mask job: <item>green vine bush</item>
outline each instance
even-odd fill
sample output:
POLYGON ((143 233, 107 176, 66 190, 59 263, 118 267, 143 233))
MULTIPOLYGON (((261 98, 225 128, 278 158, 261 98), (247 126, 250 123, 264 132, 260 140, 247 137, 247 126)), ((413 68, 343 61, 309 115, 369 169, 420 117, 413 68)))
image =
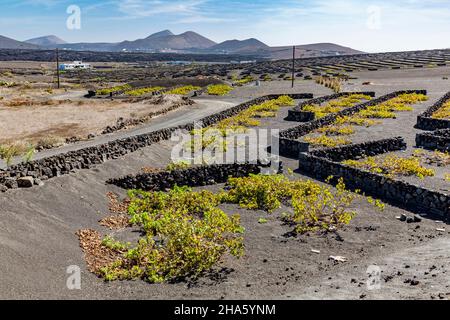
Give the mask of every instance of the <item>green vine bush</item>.
POLYGON ((109 88, 100 89, 96 91, 96 94, 99 95, 109 95, 110 93, 114 93, 114 92, 131 90, 132 88, 132 86, 128 84, 124 84, 126 85, 117 86, 109 88))
POLYGON ((166 94, 179 95, 186 95, 193 91, 200 90, 201 88, 201 87, 189 85, 185 86, 184 86, 177 88, 175 88, 167 92, 166 93, 166 94))
POLYGON ((30 162, 35 154, 35 146, 31 144, 18 142, 16 143, 0 145, 0 159, 3 159, 8 167, 11 165, 15 157, 19 157, 19 156, 23 158, 23 162, 30 162))
POLYGON ((177 187, 168 193, 157 192, 129 191, 130 202, 128 210, 131 217, 130 222, 141 229, 145 234, 134 248, 125 250, 125 246, 110 239, 108 241, 113 243, 112 248, 117 248, 122 257, 110 265, 100 269, 100 275, 109 281, 118 280, 128 280, 140 278, 152 283, 158 283, 170 281, 189 276, 197 276, 208 270, 219 261, 224 254, 228 253, 236 257, 242 257, 244 250, 242 234, 244 230, 240 223, 240 217, 236 215, 230 217, 217 207, 219 202, 216 196, 209 191, 195 192, 188 188, 181 188, 177 187))
POLYGON ((246 178, 231 178, 228 183, 230 187, 229 191, 221 194, 221 202, 238 204, 243 208, 254 210, 264 210, 271 212, 281 207, 282 203, 290 204, 293 208, 293 212, 284 214, 283 218, 286 222, 295 226, 295 231, 300 234, 311 231, 316 231, 321 229, 328 230, 350 223, 356 213, 348 209, 351 204, 360 196, 347 190, 346 189, 343 179, 339 180, 335 191, 329 186, 325 186, 310 180, 300 180, 292 181, 282 175, 264 176, 266 175, 252 175, 246 178))
POLYGON ((434 176, 435 172, 433 169, 427 168, 422 165, 420 159, 414 156, 405 158, 394 155, 388 155, 390 156, 375 158, 377 157, 370 157, 360 160, 347 160, 343 162, 343 164, 362 169, 375 173, 382 174, 391 177, 396 175, 411 176, 415 176, 421 179, 434 176))
POLYGON ((231 86, 223 84, 220 84, 216 85, 211 85, 207 87, 207 92, 209 95, 224 96, 231 92, 233 89, 231 86))
POLYGON ((166 88, 158 86, 160 87, 149 87, 138 89, 131 90, 123 92, 127 95, 134 96, 141 96, 147 94, 164 90, 166 88))

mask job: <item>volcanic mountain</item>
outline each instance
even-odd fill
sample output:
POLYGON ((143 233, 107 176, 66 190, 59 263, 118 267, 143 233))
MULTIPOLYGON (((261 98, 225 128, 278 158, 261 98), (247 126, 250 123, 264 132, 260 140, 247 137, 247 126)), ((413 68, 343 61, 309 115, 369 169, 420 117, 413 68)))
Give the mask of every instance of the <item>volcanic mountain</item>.
POLYGON ((54 35, 48 35, 50 36, 45 36, 31 39, 24 41, 27 43, 39 46, 48 48, 50 47, 52 48, 57 46, 58 45, 66 44, 67 43, 63 40, 54 35))
POLYGON ((252 39, 242 40, 243 41, 237 40, 232 40, 226 41, 209 48, 209 50, 224 53, 228 53, 251 54, 262 51, 271 49, 270 47, 257 39, 251 38, 252 39))
POLYGON ((197 49, 205 49, 216 45, 216 43, 197 33, 190 31, 177 35, 168 30, 167 30, 151 35, 144 39, 140 39, 133 41, 125 41, 120 43, 115 46, 116 51, 135 51, 137 50, 142 51, 171 49, 172 50, 182 50, 194 48, 197 49))
POLYGON ((33 44, 22 42, 3 36, 0 35, 0 49, 37 49, 40 47, 38 46, 33 44))

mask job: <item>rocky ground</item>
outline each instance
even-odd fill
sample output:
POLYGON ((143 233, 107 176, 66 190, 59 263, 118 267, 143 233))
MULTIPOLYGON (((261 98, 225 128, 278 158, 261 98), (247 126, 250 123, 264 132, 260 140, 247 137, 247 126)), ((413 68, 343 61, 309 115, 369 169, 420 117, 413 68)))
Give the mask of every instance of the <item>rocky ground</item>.
MULTIPOLYGON (((91 170, 79 172, 47 181, 44 186, 30 189, 9 191, 0 196, 0 289, 0 297, 8 299, 181 299, 259 299, 448 299, 450 294, 449 269, 450 227, 425 215, 420 222, 408 224, 397 219, 402 213, 411 217, 412 213, 388 205, 383 213, 362 200, 353 205, 359 214, 350 225, 335 233, 293 237, 287 235, 291 230, 280 221, 277 212, 269 216, 265 213, 239 209, 235 206, 224 206, 227 212, 241 214, 243 224, 246 229, 245 237, 246 255, 240 260, 226 258, 211 274, 193 282, 182 282, 173 284, 151 285, 140 281, 106 283, 89 273, 75 233, 80 229, 93 228, 107 235, 111 231, 99 226, 98 221, 108 215, 108 200, 106 194, 111 191, 123 196, 125 191, 104 183, 108 179, 136 173, 143 167, 164 167, 169 161, 172 145, 167 141, 141 150, 117 160, 107 162, 91 170), (80 266, 82 277, 81 290, 69 290, 66 285, 68 266, 80 266), (343 256, 348 260, 342 263, 330 260, 330 256, 343 256), (380 280, 380 286, 368 285, 370 279, 380 280), (262 216, 268 219, 267 225, 257 223, 262 216), (369 277, 367 271, 374 271, 373 276, 369 277)), ((441 78, 450 74, 450 68, 370 72, 355 74, 358 78, 344 90, 372 90, 380 94, 402 89, 428 89, 433 99, 447 92, 450 83, 441 78), (362 87, 362 82, 368 81, 374 85, 362 87)), ((253 97, 275 92, 292 92, 287 82, 264 83, 261 87, 246 87, 220 100, 234 105, 253 97)), ((329 94, 329 90, 308 81, 298 81, 294 92, 312 92, 318 95, 329 94)), ((285 167, 298 168, 297 161, 285 159, 285 167)), ((281 126, 283 113, 269 125, 274 126, 278 118, 281 126)), ((167 119, 162 117, 161 126, 167 119)))

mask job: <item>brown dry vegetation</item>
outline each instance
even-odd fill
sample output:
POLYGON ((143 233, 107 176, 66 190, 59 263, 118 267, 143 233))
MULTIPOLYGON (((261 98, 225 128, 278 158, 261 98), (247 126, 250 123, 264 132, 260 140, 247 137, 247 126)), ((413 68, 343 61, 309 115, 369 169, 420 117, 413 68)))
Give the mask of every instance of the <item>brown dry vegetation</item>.
POLYGON ((84 253, 87 266, 89 271, 95 274, 99 274, 99 270, 113 263, 120 258, 120 254, 111 249, 108 248, 102 244, 100 233, 94 230, 87 229, 85 230, 79 230, 76 234, 78 237, 80 242, 80 246, 84 253))
POLYGON ((89 100, 85 99, 81 96, 68 99, 52 99, 44 96, 41 90, 22 98, 20 93, 15 94, 12 89, 2 89, 0 93, 4 98, 0 100, 0 117, 7 120, 2 122, 0 129, 0 144, 7 144, 19 140, 25 140, 36 145, 48 146, 50 141, 63 142, 66 138, 77 137, 85 138, 90 134, 99 134, 108 126, 115 125, 120 118, 125 119, 151 120, 153 114, 166 110, 176 109, 188 104, 179 97, 171 97, 131 100, 99 100, 95 99, 89 100))

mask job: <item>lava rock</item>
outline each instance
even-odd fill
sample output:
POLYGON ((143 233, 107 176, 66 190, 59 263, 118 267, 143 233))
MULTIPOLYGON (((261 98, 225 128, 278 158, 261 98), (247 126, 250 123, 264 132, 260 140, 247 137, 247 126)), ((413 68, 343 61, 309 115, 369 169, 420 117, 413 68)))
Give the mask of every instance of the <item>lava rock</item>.
POLYGON ((17 183, 19 188, 29 188, 33 187, 34 183, 34 178, 32 177, 23 177, 18 179, 17 178, 17 183))
POLYGON ((9 189, 16 189, 18 188, 18 184, 16 179, 12 178, 8 178, 10 177, 6 178, 5 179, 4 185, 9 189))
POLYGON ((34 180, 34 184, 37 186, 43 186, 44 184, 42 180, 37 178, 35 179, 34 180))

